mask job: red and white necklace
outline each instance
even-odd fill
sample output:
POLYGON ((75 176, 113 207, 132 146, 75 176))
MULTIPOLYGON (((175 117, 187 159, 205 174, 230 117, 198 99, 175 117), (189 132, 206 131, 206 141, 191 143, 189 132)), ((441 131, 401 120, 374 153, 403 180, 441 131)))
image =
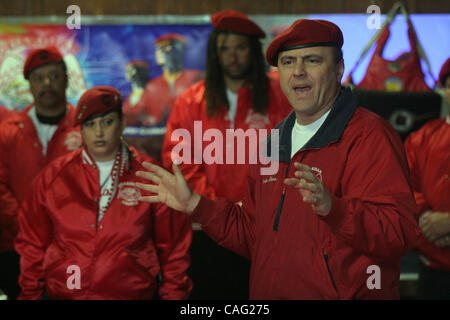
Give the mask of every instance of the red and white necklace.
POLYGON ((107 201, 105 205, 101 205, 99 200, 98 214, 97 219, 97 223, 100 222, 115 196, 117 189, 119 177, 123 175, 126 164, 127 166, 128 156, 128 149, 126 145, 122 143, 121 147, 117 153, 110 173, 103 183, 101 183, 100 188, 100 197, 103 195, 108 195, 107 201))

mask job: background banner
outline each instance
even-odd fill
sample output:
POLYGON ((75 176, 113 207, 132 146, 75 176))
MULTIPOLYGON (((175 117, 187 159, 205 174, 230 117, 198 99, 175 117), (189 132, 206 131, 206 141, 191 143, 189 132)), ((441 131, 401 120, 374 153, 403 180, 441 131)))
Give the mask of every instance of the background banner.
MULTIPOLYGON (((118 89, 123 97, 127 123, 125 134, 133 144, 147 150, 156 148, 157 153, 165 132, 164 125, 174 101, 184 90, 204 77, 206 48, 209 33, 212 29, 209 15, 194 16, 81 16, 81 29, 68 29, 65 17, 0 17, 0 105, 10 110, 19 111, 32 102, 27 81, 22 76, 23 65, 28 52, 35 48, 54 45, 62 52, 68 67, 69 77, 68 99, 74 106, 85 89, 99 85, 109 85, 118 89), (145 142, 138 137, 156 137, 145 142)), ((264 49, 277 34, 298 18, 326 19, 334 22, 342 29, 344 36, 343 54, 346 67, 345 78, 366 45, 377 30, 367 27, 368 14, 322 14, 318 15, 255 15, 250 17, 264 29, 267 35, 263 42, 264 49)), ((448 33, 450 29, 450 14, 427 14, 423 15, 411 15, 419 39, 430 61, 432 73, 424 78, 432 89, 442 63, 447 59, 450 48, 448 33)), ((409 48, 404 18, 397 18, 391 28, 392 36, 388 42, 384 53, 385 57, 394 59, 409 48)), ((373 51, 373 47, 353 75, 356 84, 362 79, 373 51)))

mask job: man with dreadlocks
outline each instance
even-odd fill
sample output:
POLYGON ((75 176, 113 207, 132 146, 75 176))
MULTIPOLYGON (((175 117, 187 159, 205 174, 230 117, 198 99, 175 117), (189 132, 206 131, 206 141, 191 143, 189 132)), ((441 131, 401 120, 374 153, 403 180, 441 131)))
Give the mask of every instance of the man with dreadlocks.
MULTIPOLYGON (((169 168, 172 166, 172 149, 179 143, 179 139, 172 139, 172 133, 177 129, 181 128, 190 132, 191 137, 194 137, 194 121, 201 121, 203 131, 210 129, 219 130, 225 138, 227 129, 273 129, 290 111, 289 104, 282 92, 278 82, 268 78, 262 48, 259 39, 265 37, 263 30, 246 16, 238 12, 229 10, 214 14, 211 19, 214 28, 208 39, 206 71, 205 80, 194 85, 183 93, 176 101, 168 120, 162 155, 164 165, 169 168)), ((193 225, 194 233, 191 249, 191 275, 195 286, 190 299, 248 299, 249 263, 246 259, 226 250, 215 243, 202 231, 199 225, 193 225)), ((244 164, 216 164, 197 164, 191 159, 190 164, 184 163, 181 166, 183 173, 196 192, 210 198, 222 197, 239 203, 245 192, 245 181, 235 177, 244 177, 248 166, 244 164)), ((201 148, 200 155, 208 143, 195 141, 188 146, 192 149, 197 145, 201 148)), ((233 146, 235 159, 238 152, 246 151, 233 146)), ((229 146, 223 146, 224 154, 229 150, 229 146)))

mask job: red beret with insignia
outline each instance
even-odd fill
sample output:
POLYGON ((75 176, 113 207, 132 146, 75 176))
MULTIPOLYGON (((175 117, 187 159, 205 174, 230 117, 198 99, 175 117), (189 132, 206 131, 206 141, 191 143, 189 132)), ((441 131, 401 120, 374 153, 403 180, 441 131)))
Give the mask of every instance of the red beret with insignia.
POLYGON ((213 14, 211 17, 212 24, 215 29, 225 31, 229 31, 262 38, 266 36, 264 31, 255 23, 251 20, 245 15, 239 12, 231 10, 226 10, 213 14))
POLYGON ((155 44, 159 44, 163 42, 165 42, 169 40, 173 40, 185 43, 186 45, 187 41, 186 39, 183 35, 175 33, 171 33, 158 37, 154 42, 155 44))
POLYGON ((25 79, 28 79, 31 72, 35 69, 43 65, 50 63, 63 61, 63 56, 56 47, 50 46, 51 47, 42 48, 33 50, 28 56, 25 62, 23 72, 25 79))
POLYGON ((75 117, 74 122, 74 127, 82 123, 87 119, 93 115, 100 114, 122 107, 122 99, 120 93, 114 88, 107 86, 100 86, 89 89, 85 92, 80 98, 77 105, 75 117))
POLYGON ((450 59, 449 57, 443 65, 440 71, 439 76, 439 81, 440 83, 444 88, 446 79, 450 74, 450 59))
POLYGON ((286 30, 277 36, 270 44, 266 52, 266 59, 270 65, 277 66, 278 53, 290 50, 318 46, 331 46, 341 48, 343 44, 343 36, 339 27, 333 23, 325 20, 316 20, 300 19, 295 22, 286 30))

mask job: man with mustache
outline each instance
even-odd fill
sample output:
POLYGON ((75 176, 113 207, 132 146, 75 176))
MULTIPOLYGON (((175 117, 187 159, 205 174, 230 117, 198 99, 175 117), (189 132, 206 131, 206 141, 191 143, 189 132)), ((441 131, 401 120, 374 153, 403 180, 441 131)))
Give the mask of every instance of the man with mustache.
MULTIPOLYGON (((277 82, 268 78, 260 39, 266 36, 263 30, 245 15, 235 11, 229 10, 216 13, 211 17, 213 28, 208 40, 205 80, 193 85, 177 99, 168 120, 162 155, 164 165, 169 168, 172 164, 171 151, 179 143, 178 139, 172 140, 172 133, 177 129, 187 129, 194 138, 194 121, 201 121, 203 131, 210 129, 218 130, 225 137, 227 129, 271 129, 289 113, 290 107, 277 82)), ((233 253, 229 252, 213 242, 196 224, 194 230, 191 252, 191 276, 195 285, 191 294, 191 299, 248 299, 249 264, 247 260, 233 253)), ((238 203, 245 193, 245 181, 236 177, 245 176, 248 164, 214 164, 195 164, 191 158, 191 164, 184 163, 180 168, 197 193, 213 198, 223 197, 238 203)), ((200 143, 201 155, 208 143, 200 143)), ((189 144, 189 149, 197 143, 182 141, 189 144)), ((238 150, 235 146, 234 155, 246 150, 238 150)), ((223 155, 229 152, 224 145, 223 155)))
POLYGON ((1 152, 0 167, 0 288, 8 295, 9 299, 15 299, 20 291, 18 284, 19 268, 19 257, 13 247, 13 242, 18 230, 17 219, 17 214, 20 204, 26 197, 32 181, 46 164, 60 156, 79 147, 81 143, 81 136, 78 129, 73 128, 72 124, 75 108, 66 99, 66 91, 68 84, 67 69, 61 53, 54 47, 48 47, 34 50, 28 55, 24 65, 24 77, 29 81, 30 89, 34 99, 33 103, 20 112, 10 117, 0 125, 0 148, 1 152))

